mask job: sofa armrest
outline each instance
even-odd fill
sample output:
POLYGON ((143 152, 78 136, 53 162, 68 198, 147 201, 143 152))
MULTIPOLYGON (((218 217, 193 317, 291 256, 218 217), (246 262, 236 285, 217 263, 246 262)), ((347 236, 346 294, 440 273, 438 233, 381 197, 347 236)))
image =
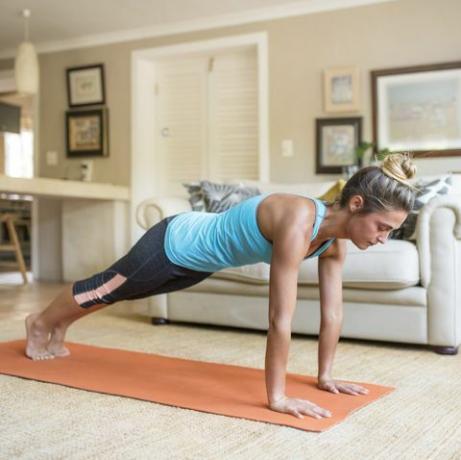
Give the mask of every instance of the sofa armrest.
POLYGON ((417 219, 416 228, 417 243, 420 260, 420 270, 422 286, 426 287, 429 285, 431 278, 431 268, 432 264, 431 257, 437 255, 439 247, 445 245, 452 240, 461 240, 461 195, 443 195, 434 198, 421 209, 417 219))
POLYGON ((428 343, 432 345, 451 346, 458 346, 461 342, 461 195, 446 195, 434 198, 421 209, 418 217, 416 230, 420 264, 421 283, 427 289, 428 325, 428 343))
POLYGON ((140 227, 146 230, 154 225, 166 217, 183 212, 191 211, 191 206, 187 198, 175 197, 154 197, 143 201, 136 207, 136 221, 140 227))

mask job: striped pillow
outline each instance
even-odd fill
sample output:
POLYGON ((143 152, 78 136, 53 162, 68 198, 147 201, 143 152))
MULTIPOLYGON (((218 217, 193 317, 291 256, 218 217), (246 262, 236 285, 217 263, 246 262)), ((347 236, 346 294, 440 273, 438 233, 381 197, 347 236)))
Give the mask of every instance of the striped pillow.
POLYGON ((398 239, 412 241, 416 241, 416 224, 420 209, 432 199, 439 195, 444 195, 450 193, 452 186, 452 175, 446 175, 428 182, 426 181, 420 181, 414 185, 418 190, 413 208, 400 228, 390 233, 390 239, 398 239))
POLYGON ((184 183, 182 184, 187 190, 189 194, 189 202, 193 211, 205 211, 205 204, 204 197, 200 182, 193 182, 191 183, 184 183))
POLYGON ((185 183, 183 184, 187 189, 189 193, 189 201, 191 204, 192 210, 219 213, 227 210, 239 203, 249 198, 260 194, 259 188, 245 186, 242 184, 224 184, 214 183, 207 180, 203 180, 198 183, 185 183))

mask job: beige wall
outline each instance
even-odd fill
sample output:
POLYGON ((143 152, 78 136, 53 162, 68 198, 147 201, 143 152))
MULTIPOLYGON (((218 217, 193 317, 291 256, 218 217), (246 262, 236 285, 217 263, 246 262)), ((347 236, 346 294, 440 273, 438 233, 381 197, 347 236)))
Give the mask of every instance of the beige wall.
POLYGON ((4 137, 3 133, 0 133, 0 174, 4 174, 5 172, 5 161, 4 142, 4 137))
POLYGON ((13 68, 14 66, 14 60, 12 59, 3 59, 1 60, 0 61, 0 71, 4 70, 8 70, 13 68))
MULTIPOLYGON (((77 167, 79 160, 66 160, 64 149, 64 113, 67 107, 65 81, 65 67, 104 62, 106 73, 107 102, 110 119, 110 158, 96 159, 94 165, 94 180, 122 185, 130 185, 130 56, 132 50, 267 30, 269 41, 269 119, 271 171, 272 180, 286 182, 323 180, 334 176, 315 176, 315 118, 327 116, 322 109, 322 70, 326 67, 356 65, 360 68, 362 81, 361 92, 362 99, 360 112, 343 115, 363 116, 364 140, 371 140, 370 70, 384 68, 461 60, 461 30, 459 23, 461 4, 459 0, 399 0, 399 1, 220 29, 68 51, 40 55, 41 74, 40 147, 40 175, 47 177, 64 177, 66 165, 77 167), (287 158, 280 156, 280 146, 282 139, 294 139, 295 157, 287 158), (48 150, 58 150, 60 162, 58 166, 46 166, 44 153, 48 150)), ((441 172, 461 168, 461 157, 418 160, 421 173, 441 172)))

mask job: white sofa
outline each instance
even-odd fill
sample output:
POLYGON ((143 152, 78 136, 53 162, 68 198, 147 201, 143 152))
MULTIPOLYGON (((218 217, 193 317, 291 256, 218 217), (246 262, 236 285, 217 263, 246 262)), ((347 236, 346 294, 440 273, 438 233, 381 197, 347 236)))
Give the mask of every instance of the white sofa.
MULTIPOLYGON (((361 251, 348 241, 348 253, 343 272, 344 320, 341 337, 428 345, 437 353, 456 354, 461 340, 461 176, 453 176, 455 180, 453 194, 436 197, 423 207, 418 218, 416 243, 399 240, 389 240, 384 244, 361 251)), ((269 264, 258 264, 226 269, 216 273, 202 282, 185 290, 151 297, 135 306, 137 311, 151 317, 154 325, 172 321, 201 323, 268 330, 268 298, 269 264)), ((300 269, 298 289, 298 302, 292 325, 293 333, 318 334, 320 317, 317 265, 318 258, 303 261, 300 269)), ((191 209, 186 195, 182 197, 162 197, 145 200, 137 208, 137 221, 142 228, 148 229, 164 217, 191 209)), ((330 188, 335 182, 325 182, 313 184, 279 184, 242 181, 250 185, 257 185, 261 191, 295 193, 316 198, 330 188)))

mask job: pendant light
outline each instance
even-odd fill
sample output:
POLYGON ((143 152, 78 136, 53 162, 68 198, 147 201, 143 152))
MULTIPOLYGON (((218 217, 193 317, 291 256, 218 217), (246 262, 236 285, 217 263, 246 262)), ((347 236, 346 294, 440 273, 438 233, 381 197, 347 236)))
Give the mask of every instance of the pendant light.
POLYGON ((38 93, 39 81, 39 67, 37 55, 33 44, 29 40, 29 20, 31 13, 29 9, 25 9, 21 12, 24 19, 24 41, 19 45, 15 61, 15 79, 17 92, 21 94, 28 94, 32 95, 38 93))

